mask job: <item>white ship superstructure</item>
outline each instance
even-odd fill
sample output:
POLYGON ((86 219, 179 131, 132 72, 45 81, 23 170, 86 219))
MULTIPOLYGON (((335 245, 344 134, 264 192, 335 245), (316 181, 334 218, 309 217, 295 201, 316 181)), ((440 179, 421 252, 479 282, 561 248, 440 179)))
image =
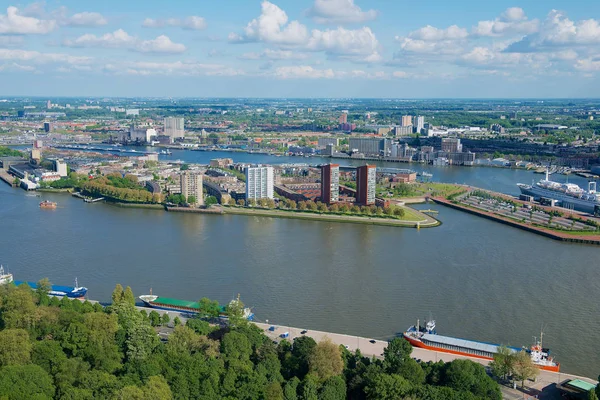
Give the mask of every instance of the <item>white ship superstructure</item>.
POLYGON ((596 206, 600 207, 600 196, 596 191, 596 182, 589 182, 587 191, 575 184, 569 183, 561 183, 549 180, 547 171, 546 178, 533 185, 528 185, 519 183, 517 184, 522 194, 533 196, 537 201, 541 198, 553 199, 558 201, 562 207, 590 213, 592 214, 595 212, 596 206))

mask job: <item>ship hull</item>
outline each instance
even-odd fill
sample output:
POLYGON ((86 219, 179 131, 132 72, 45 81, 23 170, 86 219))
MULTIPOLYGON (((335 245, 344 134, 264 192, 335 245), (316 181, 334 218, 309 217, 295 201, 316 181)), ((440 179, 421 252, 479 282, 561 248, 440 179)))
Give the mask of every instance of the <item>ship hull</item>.
MULTIPOLYGON (((58 297, 79 298, 83 298, 87 293, 87 288, 77 288, 65 286, 56 285, 52 285, 47 295, 58 297)), ((37 289, 37 284, 33 282, 14 281, 15 285, 18 286, 24 283, 26 284, 33 290, 37 289)))
MULTIPOLYGON (((420 340, 410 336, 411 335, 403 334, 404 338, 414 347, 421 348, 432 351, 441 352, 449 354, 464 356, 466 357, 492 361, 493 357, 484 356, 461 351, 444 348, 426 344, 420 340)), ((543 370, 554 372, 560 372, 560 365, 542 365, 536 364, 536 367, 543 370)))
POLYGON ((576 210, 588 213, 593 214, 595 210, 595 206, 600 206, 600 204, 592 201, 588 201, 565 195, 549 190, 541 189, 536 187, 523 185, 519 185, 519 188, 522 194, 531 196, 535 199, 545 198, 557 200, 563 208, 572 208, 576 210))

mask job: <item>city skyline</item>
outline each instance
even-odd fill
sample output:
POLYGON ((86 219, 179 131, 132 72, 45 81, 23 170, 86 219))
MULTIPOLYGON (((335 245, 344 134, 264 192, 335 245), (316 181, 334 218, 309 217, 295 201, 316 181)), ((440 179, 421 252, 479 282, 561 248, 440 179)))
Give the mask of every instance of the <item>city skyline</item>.
POLYGON ((362 0, 239 1, 226 8, 209 4, 191 5, 176 1, 167 12, 156 1, 144 2, 83 4, 74 1, 35 3, 8 3, 0 12, 0 69, 4 78, 3 96, 116 96, 211 97, 300 97, 427 98, 545 98, 594 97, 600 78, 600 21, 600 4, 590 1, 573 2, 549 1, 543 4, 526 1, 501 1, 485 4, 464 0, 448 4, 438 0, 422 4, 362 0))

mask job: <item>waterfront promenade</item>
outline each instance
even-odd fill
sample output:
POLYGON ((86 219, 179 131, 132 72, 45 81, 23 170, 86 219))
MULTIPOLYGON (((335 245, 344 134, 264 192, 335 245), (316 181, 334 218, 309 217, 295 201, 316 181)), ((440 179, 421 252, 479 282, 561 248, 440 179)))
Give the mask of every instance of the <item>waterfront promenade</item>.
MULTIPOLYGON (((381 358, 389 341, 336 333, 258 322, 251 322, 261 329, 266 336, 276 342, 283 340, 281 336, 284 332, 289 334, 285 339, 291 342, 297 337, 306 336, 313 338, 317 342, 327 339, 338 345, 342 345, 352 352, 359 350, 364 356, 381 358), (268 330, 271 326, 275 327, 274 331, 268 330), (305 330, 305 334, 300 333, 305 330)), ((523 391, 519 388, 514 388, 501 385, 503 399, 515 399, 532 398, 552 400, 562 399, 560 392, 556 389, 555 385, 567 379, 581 379, 594 384, 599 383, 590 378, 573 375, 566 373, 558 373, 541 370, 535 382, 530 381, 526 383, 527 388, 523 391)), ((450 362, 457 359, 466 359, 487 366, 489 361, 476 358, 434 351, 413 347, 412 357, 423 362, 435 362, 439 361, 450 362)), ((177 315, 184 324, 188 319, 176 311, 168 311, 139 306, 137 308, 146 312, 155 311, 162 315, 166 313, 170 316, 171 320, 177 315)))

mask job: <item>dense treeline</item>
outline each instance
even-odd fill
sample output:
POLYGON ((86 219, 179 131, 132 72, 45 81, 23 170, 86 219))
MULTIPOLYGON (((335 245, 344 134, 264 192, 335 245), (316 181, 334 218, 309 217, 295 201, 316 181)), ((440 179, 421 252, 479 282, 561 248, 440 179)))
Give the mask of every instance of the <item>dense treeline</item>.
POLYGON ((167 341, 160 340, 154 326, 168 322, 168 317, 159 318, 155 311, 148 315, 134 307, 134 297, 129 287, 124 290, 118 285, 113 294, 113 304, 107 307, 77 300, 50 298, 46 295, 48 286, 47 279, 35 293, 26 286, 6 285, 0 288, 0 395, 13 399, 265 399, 298 400, 335 399, 501 399, 499 387, 485 372, 482 366, 469 361, 459 360, 449 363, 420 363, 410 357, 412 347, 402 339, 394 339, 385 350, 383 361, 351 353, 327 340, 319 343, 308 337, 302 337, 291 343, 285 340, 276 345, 257 327, 239 317, 231 318, 228 325, 213 326, 201 319, 190 319, 184 327, 176 317, 167 341))
POLYGON ((11 156, 16 156, 14 157, 23 156, 23 153, 17 150, 12 149, 9 147, 4 146, 0 146, 0 157, 11 156))
POLYGON ((138 185, 137 178, 133 175, 126 175, 122 178, 120 174, 109 174, 81 184, 81 188, 84 193, 96 196, 108 197, 117 200, 129 202, 146 203, 160 203, 162 200, 162 195, 159 193, 151 193, 138 185))

